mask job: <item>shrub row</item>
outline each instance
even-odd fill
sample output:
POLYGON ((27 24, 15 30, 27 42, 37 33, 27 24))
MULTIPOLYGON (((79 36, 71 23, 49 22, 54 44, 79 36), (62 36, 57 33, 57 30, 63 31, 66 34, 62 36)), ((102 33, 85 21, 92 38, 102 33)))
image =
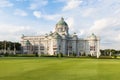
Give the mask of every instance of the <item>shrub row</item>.
MULTIPOLYGON (((96 58, 96 56, 78 56, 75 54, 71 55, 67 56, 69 55, 63 55, 62 53, 54 55, 42 54, 41 55, 35 54, 17 54, 13 55, 15 54, 11 54, 5 53, 7 54, 0 54, 0 57, 59 57, 57 58, 64 57, 70 57, 70 58, 74 57, 87 58, 96 58)), ((100 56, 99 59, 109 59, 118 58, 118 56, 100 56)))
POLYGON ((3 57, 36 57, 36 55, 34 54, 14 54, 16 55, 12 54, 7 54, 7 53, 3 55, 0 56, 3 57))

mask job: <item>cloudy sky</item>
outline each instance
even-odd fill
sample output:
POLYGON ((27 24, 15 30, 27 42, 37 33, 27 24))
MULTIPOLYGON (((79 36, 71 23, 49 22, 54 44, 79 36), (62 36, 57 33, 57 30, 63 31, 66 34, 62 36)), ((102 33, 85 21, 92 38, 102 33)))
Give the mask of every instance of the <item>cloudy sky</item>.
POLYGON ((92 33, 94 33, 101 38, 101 48, 103 49, 107 48, 120 49, 120 0, 0 0, 0 40, 16 41, 20 42, 20 38, 22 34, 26 35, 30 35, 34 36, 35 35, 39 35, 47 33, 54 30, 55 24, 59 21, 61 17, 65 17, 64 18, 68 24, 70 29, 70 34, 74 33, 75 32, 80 36, 78 37, 84 38, 91 34, 92 33))

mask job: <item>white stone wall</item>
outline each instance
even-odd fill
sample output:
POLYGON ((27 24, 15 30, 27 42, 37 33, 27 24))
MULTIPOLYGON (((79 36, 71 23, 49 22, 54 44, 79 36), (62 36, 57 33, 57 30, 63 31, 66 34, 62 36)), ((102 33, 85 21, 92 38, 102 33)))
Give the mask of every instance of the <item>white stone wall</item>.
MULTIPOLYGON (((34 52, 34 51, 38 53, 38 52, 51 55, 54 55, 55 51, 56 53, 60 53, 60 52, 64 54, 68 55, 68 53, 72 53, 73 52, 77 54, 77 55, 81 55, 85 53, 85 55, 99 56, 100 54, 100 42, 99 38, 98 38, 94 40, 90 39, 92 38, 83 39, 79 39, 78 37, 78 39, 75 37, 71 37, 71 39, 67 39, 67 38, 63 36, 61 39, 56 39, 50 36, 47 37, 47 38, 44 36, 24 36, 26 37, 22 37, 21 44, 23 47, 26 46, 26 44, 25 46, 27 40, 29 40, 29 41, 33 47, 33 50, 33 51, 29 50, 30 52, 34 52), (90 46, 95 46, 95 51, 90 51, 90 46), (39 50, 39 46, 44 46, 44 50, 39 50), (55 50, 53 50, 53 47, 55 44, 57 49, 55 50), (34 46, 38 47, 38 50, 35 50, 34 48, 36 47, 34 46), (72 47, 71 50, 68 48, 68 46, 72 47), (69 40, 69 44, 68 42, 69 40), (69 49, 69 51, 67 50, 69 49)), ((24 52, 28 50, 23 49, 23 53, 24 52)))
POLYGON ((78 38, 78 37, 75 32, 73 35, 69 35, 69 28, 67 24, 64 20, 64 18, 60 18, 62 19, 57 23, 55 27, 55 31, 50 33, 46 38, 46 35, 36 36, 25 36, 23 35, 21 39, 21 44, 23 47, 23 52, 28 51, 32 53, 32 52, 36 52, 41 54, 42 53, 46 54, 53 55, 57 53, 61 53, 60 52, 64 54, 69 55, 69 53, 73 53, 73 52, 77 54, 79 57, 79 53, 81 55, 85 54, 86 55, 96 56, 99 57, 100 53, 100 40, 97 36, 93 34, 87 38, 85 39, 78 38), (30 43, 30 47, 31 45, 32 47, 33 45, 33 50, 27 50, 24 48, 26 45, 26 43, 27 39, 30 43), (94 45, 95 49, 96 50, 91 50, 91 46, 92 48, 94 45), (42 46, 43 47, 44 45, 44 50, 40 50, 42 46), (34 49, 34 48, 38 48, 36 49, 34 49), (60 46, 60 50, 59 48, 60 46), (54 49, 55 48, 57 49, 54 49))

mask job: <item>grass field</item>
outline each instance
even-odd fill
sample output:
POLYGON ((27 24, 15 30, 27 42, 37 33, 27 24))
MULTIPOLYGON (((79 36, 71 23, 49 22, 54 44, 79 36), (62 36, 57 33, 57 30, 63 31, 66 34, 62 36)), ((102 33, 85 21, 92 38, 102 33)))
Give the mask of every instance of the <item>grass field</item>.
POLYGON ((89 59, 71 58, 0 58, 0 80, 120 80, 120 60, 118 59, 89 59))

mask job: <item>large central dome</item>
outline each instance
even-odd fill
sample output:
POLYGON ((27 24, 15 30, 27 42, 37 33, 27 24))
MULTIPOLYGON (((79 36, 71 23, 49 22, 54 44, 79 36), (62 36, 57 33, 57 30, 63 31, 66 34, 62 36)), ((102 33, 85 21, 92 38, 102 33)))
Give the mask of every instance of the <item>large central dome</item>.
POLYGON ((58 32, 60 34, 64 34, 68 35, 68 31, 69 29, 67 23, 65 22, 63 16, 58 23, 57 23, 55 28, 55 32, 58 32))
POLYGON ((68 26, 66 22, 65 23, 63 16, 60 21, 55 25, 57 26, 59 25, 64 26, 68 26))

